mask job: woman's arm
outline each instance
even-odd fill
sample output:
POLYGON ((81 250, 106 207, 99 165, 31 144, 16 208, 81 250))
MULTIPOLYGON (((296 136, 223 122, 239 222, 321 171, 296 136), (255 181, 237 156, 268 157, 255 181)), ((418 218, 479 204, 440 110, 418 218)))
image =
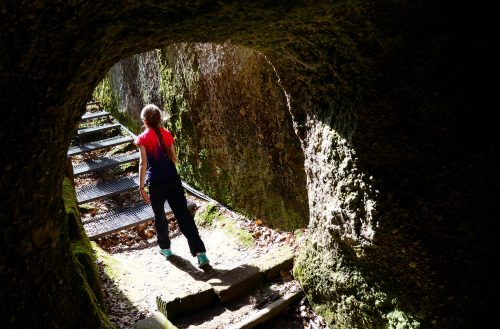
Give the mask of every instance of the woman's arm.
POLYGON ((140 156, 139 165, 139 189, 141 196, 145 202, 149 204, 150 202, 149 195, 146 193, 145 188, 145 179, 147 167, 147 161, 146 150, 144 146, 143 145, 139 145, 140 156))

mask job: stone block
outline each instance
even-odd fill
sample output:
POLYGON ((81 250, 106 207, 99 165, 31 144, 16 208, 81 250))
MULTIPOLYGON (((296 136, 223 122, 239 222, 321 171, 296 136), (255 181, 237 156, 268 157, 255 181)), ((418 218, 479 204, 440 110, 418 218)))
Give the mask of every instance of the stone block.
POLYGON ((258 267, 250 265, 242 265, 207 281, 213 288, 222 303, 225 303, 233 300, 245 294, 254 289, 263 282, 264 278, 258 267))
MULTIPOLYGON (((160 294, 156 297, 156 301, 158 310, 169 319, 172 319, 179 315, 198 311, 212 304, 217 299, 213 288, 205 284, 199 284, 197 289, 184 290, 177 294, 168 294, 164 293, 160 294)), ((195 280, 191 285, 197 285, 195 280)))
POLYGON ((280 275, 280 271, 288 271, 292 269, 293 265, 294 257, 293 253, 290 248, 285 246, 278 249, 271 251, 265 255, 253 261, 251 264, 259 269, 264 275, 267 280, 271 280, 275 278, 280 275))

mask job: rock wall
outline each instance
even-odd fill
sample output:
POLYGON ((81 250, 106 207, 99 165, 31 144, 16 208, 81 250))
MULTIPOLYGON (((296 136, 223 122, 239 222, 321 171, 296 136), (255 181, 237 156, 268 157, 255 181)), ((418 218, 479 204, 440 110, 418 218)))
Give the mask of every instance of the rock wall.
POLYGON ((133 56, 115 64, 108 75, 113 95, 117 100, 118 111, 125 115, 125 120, 136 128, 142 106, 149 101, 164 107, 166 125, 175 135, 181 177, 220 202, 251 216, 260 218, 270 225, 290 230, 307 225, 308 208, 303 154, 299 140, 294 131, 292 119, 287 106, 285 94, 271 65, 263 55, 250 49, 229 44, 183 44, 170 45, 157 52, 151 52, 133 56))
MULTIPOLYGON (((288 55, 304 65, 292 72, 307 77, 299 83, 288 75, 290 71, 279 57, 270 59, 282 73, 283 85, 290 94, 292 111, 304 150, 309 196, 311 237, 296 263, 294 274, 301 281, 311 303, 336 328, 396 327, 413 328, 472 326, 479 321, 469 310, 482 313, 488 303, 478 283, 492 280, 484 266, 491 239, 483 240, 484 228, 497 207, 484 199, 496 188, 487 183, 487 176, 499 177, 494 172, 494 156, 487 160, 483 157, 491 147, 491 126, 482 119, 489 117, 479 104, 460 103, 471 94, 449 94, 457 85, 456 71, 460 60, 448 62, 450 54, 458 53, 461 46, 454 44, 455 26, 450 28, 450 18, 439 20, 431 9, 408 3, 393 6, 383 3, 360 7, 354 4, 337 5, 334 16, 347 19, 315 33, 317 46, 288 55), (463 111, 468 113, 472 107, 481 113, 474 120, 478 130, 472 143, 463 133, 476 129, 464 123, 463 111), (332 34, 339 36, 325 48, 320 47, 332 34), (390 12, 391 21, 375 13, 390 12), (475 286, 476 290, 464 291, 464 286, 475 286), (473 210, 473 203, 486 206, 473 210), (476 166, 481 167, 485 176, 476 171, 476 166), (331 75, 331 64, 335 69, 331 75)), ((465 70, 458 85, 470 79, 476 81, 488 70, 484 66, 479 72, 465 70)), ((479 91, 482 105, 489 98, 479 91)), ((471 37, 467 42, 477 46, 471 37)), ((473 59, 480 55, 468 53, 473 59)))
POLYGON ((112 95, 108 95, 113 99, 113 104, 107 104, 104 102, 118 119, 129 126, 134 132, 139 132, 142 125, 140 118, 140 113, 145 104, 154 103, 161 107, 163 104, 160 92, 160 69, 156 51, 152 51, 132 56, 122 60, 115 64, 109 72, 106 78, 109 82, 110 88, 112 95))
POLYGON ((498 53, 494 48, 498 31, 493 5, 464 2, 451 6, 436 2, 378 0, 374 1, 254 2, 221 1, 143 2, 75 1, 57 4, 41 0, 28 3, 0 3, 0 105, 4 115, 0 123, 0 147, 2 154, 0 238, 0 301, 2 311, 10 315, 3 324, 8 328, 40 326, 54 328, 77 327, 81 320, 102 324, 96 312, 80 312, 86 298, 76 296, 73 287, 77 265, 72 262, 61 188, 68 144, 93 90, 115 63, 134 54, 185 42, 220 43, 227 41, 262 52, 273 63, 288 97, 295 131, 303 148, 312 234, 303 250, 294 272, 303 285, 310 302, 327 318, 333 328, 477 328, 495 321, 496 279, 491 269, 499 209, 496 195, 499 187, 496 127, 491 104, 495 104, 498 53))
POLYGON ((165 107, 169 118, 168 123, 177 138, 182 177, 205 191, 214 198, 240 211, 262 219, 270 225, 289 230, 307 225, 308 209, 303 154, 299 140, 294 131, 291 116, 287 107, 285 94, 278 82, 273 67, 262 54, 244 47, 237 47, 230 44, 174 44, 162 50, 162 65, 164 84, 165 107))

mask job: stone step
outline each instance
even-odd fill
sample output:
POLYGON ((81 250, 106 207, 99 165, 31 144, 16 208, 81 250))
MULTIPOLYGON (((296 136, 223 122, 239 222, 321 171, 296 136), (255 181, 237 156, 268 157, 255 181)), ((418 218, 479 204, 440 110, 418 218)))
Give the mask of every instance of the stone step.
MULTIPOLYGON (((282 248, 273 251, 251 262, 221 273, 212 273, 212 277, 207 280, 205 287, 193 293, 189 288, 183 292, 175 285, 157 295, 157 308, 162 313, 171 321, 180 315, 189 314, 203 309, 214 303, 223 304, 228 304, 233 302, 252 291, 263 284, 279 276, 280 271, 290 271, 293 265, 293 254, 289 248, 282 248)), ((170 261, 176 261, 175 255, 170 261)), ((210 268, 206 272, 210 273, 210 268)))
POLYGON ((303 292, 300 290, 292 291, 287 293, 282 297, 271 303, 267 305, 263 309, 257 310, 241 320, 236 323, 231 325, 226 328, 228 329, 249 329, 255 327, 256 325, 264 323, 270 320, 274 317, 282 313, 282 311, 292 304, 297 301, 303 296, 303 292))
POLYGON ((243 295, 253 290, 263 282, 264 278, 263 274, 258 267, 251 265, 243 265, 233 269, 207 281, 212 287, 219 300, 223 303, 227 303, 234 300, 243 295))
POLYGON ((196 314, 188 314, 183 318, 179 318, 175 320, 170 320, 162 313, 158 311, 154 312, 151 316, 137 322, 133 325, 133 329, 177 329, 182 328, 199 329, 217 329, 221 328, 234 329, 249 329, 266 322, 279 315, 289 306, 303 297, 303 292, 299 289, 287 292, 282 296, 260 308, 252 308, 246 301, 234 302, 226 309, 220 305, 209 304, 203 311, 196 314), (230 322, 221 326, 222 321, 230 322), (218 321, 218 317, 223 318, 218 321))
POLYGON ((77 176, 95 171, 103 170, 113 168, 122 164, 129 163, 129 162, 138 161, 140 156, 138 151, 130 154, 121 154, 116 156, 110 157, 101 157, 92 159, 85 161, 73 166, 73 172, 75 177, 77 176))

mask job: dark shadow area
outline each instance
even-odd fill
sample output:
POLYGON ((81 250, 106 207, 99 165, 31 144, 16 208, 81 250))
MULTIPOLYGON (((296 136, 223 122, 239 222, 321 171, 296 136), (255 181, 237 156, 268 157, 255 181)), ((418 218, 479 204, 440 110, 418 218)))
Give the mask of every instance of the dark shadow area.
POLYGON ((198 281, 206 281, 212 278, 225 272, 221 270, 215 269, 209 264, 201 268, 196 267, 188 260, 178 255, 175 254, 167 259, 170 263, 179 269, 188 274, 194 279, 198 281))
MULTIPOLYGON (((344 78, 337 80, 324 72, 322 77, 337 82, 334 90, 328 85, 315 85, 312 89, 317 108, 316 117, 324 127, 330 128, 347 141, 333 139, 332 148, 323 151, 337 168, 312 173, 318 177, 334 176, 331 182, 311 184, 318 196, 323 194, 355 196, 350 200, 339 201, 344 211, 350 214, 352 222, 347 224, 342 219, 334 219, 333 223, 353 232, 351 237, 339 239, 337 249, 344 258, 337 263, 345 267, 346 272, 359 271, 370 286, 379 288, 398 299, 398 309, 417 315, 425 313, 421 320, 422 327, 440 326, 448 328, 475 327, 493 314, 493 297, 488 291, 496 285, 491 265, 496 216, 500 212, 496 196, 499 188, 497 131, 494 107, 497 87, 498 55, 492 35, 499 27, 485 5, 464 3, 454 8, 437 4, 426 6, 411 4, 404 8, 391 8, 394 21, 359 13, 358 19, 370 21, 372 26, 357 25, 355 30, 367 32, 351 39, 358 45, 352 62, 336 66, 335 73, 344 78), (364 184, 346 181, 343 175, 346 168, 364 184), (362 228, 371 224, 374 230, 373 238, 366 238, 362 228), (352 249, 354 244, 366 245, 360 258, 352 249), (376 211, 367 211, 366 198, 376 201, 376 211), (357 155, 352 157, 337 150, 346 145, 357 155), (374 27, 379 33, 374 41, 369 30, 374 27)), ((336 41, 342 47, 340 40, 335 40, 327 46, 333 55, 336 41)), ((311 295, 321 294, 315 286, 310 285, 311 295)), ((389 311, 394 306, 388 303, 378 309, 389 311)), ((384 12, 386 4, 380 2, 377 11, 384 12)), ((320 204, 324 199, 319 197, 311 202, 320 204)), ((345 17, 353 13, 346 9, 345 17)), ((321 144, 321 137, 313 142, 321 144)), ((320 304, 322 297, 315 298, 320 304)))
MULTIPOLYGON (((194 313, 181 315, 177 317, 172 321, 179 329, 188 328, 191 326, 203 326, 203 324, 211 328, 224 328, 236 325, 248 317, 253 315, 265 308, 273 302, 281 297, 280 293, 270 288, 270 282, 264 282, 253 289, 246 294, 227 303, 222 303, 219 301, 213 303, 210 308, 206 308, 194 313)), ((299 314, 294 314, 295 321, 287 321, 287 319, 270 323, 281 323, 294 324, 302 320, 299 314)), ((289 306, 289 310, 299 310, 295 302, 293 306, 289 306)), ((284 318, 288 316, 285 310, 282 316, 284 318)), ((276 326, 273 328, 287 328, 282 326, 276 326)), ((292 329, 300 327, 289 327, 292 329)))
POLYGON ((97 265, 104 297, 104 303, 111 322, 117 328, 131 328, 133 324, 139 320, 144 319, 146 315, 146 311, 140 311, 123 293, 119 287, 115 284, 114 280, 107 275, 103 264, 98 261, 97 265))
MULTIPOLYGON (((498 211, 498 141, 494 117, 499 52, 493 50, 498 34, 497 11, 483 3, 462 2, 452 5, 408 1, 314 2, 275 1, 253 2, 224 1, 170 2, 108 1, 59 3, 56 11, 48 0, 29 3, 0 3, 0 106, 5 114, 0 122, 0 147, 2 154, 0 240, 0 309, 9 316, 4 319, 6 328, 78 327, 85 323, 101 324, 100 315, 80 295, 76 264, 72 262, 61 188, 68 146, 93 89, 115 62, 134 54, 182 41, 219 42, 227 40, 262 51, 273 62, 290 97, 290 109, 294 118, 294 127, 304 147, 311 208, 313 232, 335 245, 344 242, 336 229, 324 232, 338 224, 333 217, 328 223, 322 207, 330 201, 353 215, 353 224, 339 224, 353 233, 336 251, 347 262, 323 264, 326 270, 361 270, 369 285, 388 295, 387 303, 378 307, 373 299, 357 301, 371 309, 353 308, 349 320, 374 320, 380 327, 391 310, 403 310, 421 322, 421 327, 474 328, 495 319, 496 272, 492 270, 498 211), (367 224, 366 199, 374 199, 378 204, 367 224), (354 254, 353 244, 367 245, 364 258, 354 254), (365 225, 374 229, 373 237, 362 235, 365 225), (335 175, 343 168, 348 181, 335 175), (374 188, 362 189, 365 182, 374 188)), ((365 286, 330 292, 331 282, 319 271, 321 287, 313 279, 307 288, 312 301, 327 308, 366 291, 365 286)), ((310 262, 307 269, 314 273, 317 264, 310 262)))

